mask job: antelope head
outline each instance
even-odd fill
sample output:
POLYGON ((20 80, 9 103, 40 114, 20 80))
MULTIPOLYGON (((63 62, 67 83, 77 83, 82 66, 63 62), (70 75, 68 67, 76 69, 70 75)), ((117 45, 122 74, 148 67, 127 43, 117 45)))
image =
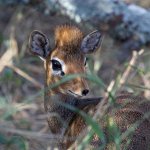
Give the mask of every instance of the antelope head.
MULTIPOLYGON (((63 76, 71 74, 84 74, 86 71, 86 54, 92 53, 98 49, 101 43, 101 39, 102 37, 101 33, 97 30, 91 33, 84 37, 83 34, 77 27, 68 25, 64 25, 56 28, 55 33, 55 44, 54 48, 51 48, 49 40, 44 34, 38 31, 33 31, 31 34, 29 44, 30 42, 30 50, 34 55, 38 55, 44 62, 45 69, 46 75, 46 87, 50 86, 50 84, 55 83, 60 80, 63 76)), ((87 82, 85 78, 81 77, 76 77, 76 78, 63 84, 51 91, 51 94, 63 93, 64 94, 70 94, 78 97, 79 96, 85 96, 87 95, 89 91, 87 82)))

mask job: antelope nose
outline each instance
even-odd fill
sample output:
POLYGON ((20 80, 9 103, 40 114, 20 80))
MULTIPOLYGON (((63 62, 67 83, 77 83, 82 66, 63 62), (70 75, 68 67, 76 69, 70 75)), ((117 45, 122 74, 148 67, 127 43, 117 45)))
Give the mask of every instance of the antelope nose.
POLYGON ((85 96, 89 93, 89 90, 88 89, 85 89, 82 91, 82 95, 85 96))

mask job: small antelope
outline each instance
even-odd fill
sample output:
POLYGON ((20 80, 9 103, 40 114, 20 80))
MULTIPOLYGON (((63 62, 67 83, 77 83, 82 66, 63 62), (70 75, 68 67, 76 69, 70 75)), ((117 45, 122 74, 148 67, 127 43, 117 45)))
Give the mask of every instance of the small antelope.
MULTIPOLYGON (((54 48, 50 48, 50 43, 47 37, 42 33, 38 31, 33 31, 31 34, 29 44, 31 53, 40 57, 44 61, 45 75, 46 73, 44 103, 45 111, 50 114, 55 114, 48 116, 48 124, 52 133, 65 135, 73 137, 77 137, 86 126, 85 121, 79 115, 56 102, 58 101, 69 104, 82 110, 89 113, 89 110, 95 110, 98 103, 100 102, 101 98, 85 98, 89 91, 88 85, 86 79, 81 76, 79 76, 56 87, 52 89, 48 89, 52 84, 56 83, 60 80, 66 75, 73 74, 82 74, 86 73, 86 55, 95 52, 100 46, 102 37, 101 33, 97 30, 91 33, 84 37, 82 32, 77 27, 69 25, 63 25, 57 27, 55 31, 55 44, 54 48)), ((116 104, 120 106, 114 114, 112 112, 112 108, 108 110, 107 115, 111 116, 114 120, 118 127, 122 133, 126 131, 133 123, 139 120, 149 111, 150 107, 150 102, 140 97, 136 97, 131 94, 121 94, 116 97, 116 104)), ((135 130, 133 134, 130 138, 131 140, 127 148, 128 149, 141 150, 139 149, 145 150, 150 149, 150 117, 146 117, 135 130)), ((112 141, 109 141, 109 135, 107 131, 106 123, 102 122, 104 130, 108 144, 105 149, 113 149, 113 145, 112 141)), ((61 149, 67 148, 71 145, 73 141, 64 141, 58 140, 56 145, 61 149)), ((93 141, 91 143, 95 148, 100 146, 101 142, 99 138, 93 138, 93 141)), ((119 149, 124 149, 127 138, 121 144, 121 148, 119 149)))

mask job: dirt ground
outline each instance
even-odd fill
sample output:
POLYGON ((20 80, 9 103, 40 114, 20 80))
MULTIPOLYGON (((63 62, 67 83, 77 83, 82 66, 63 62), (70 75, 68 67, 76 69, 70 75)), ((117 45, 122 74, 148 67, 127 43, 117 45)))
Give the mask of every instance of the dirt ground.
MULTIPOLYGON (((28 45, 28 41, 30 33, 34 30, 39 30, 46 34, 49 38, 52 45, 54 44, 53 35, 55 26, 66 23, 78 25, 82 29, 85 34, 91 31, 82 24, 77 24, 69 18, 58 13, 54 13, 44 14, 41 10, 36 7, 24 6, 0 6, 0 60, 6 52, 6 51, 10 50, 14 55, 13 59, 7 63, 0 72, 0 104, 1 102, 0 115, 1 118, 0 123, 0 150, 5 149, 16 149, 16 144, 11 144, 11 138, 19 134, 23 136, 23 141, 24 145, 29 145, 29 149, 33 150, 48 149, 50 143, 47 137, 50 132, 47 126, 43 105, 43 96, 42 92, 44 83, 44 71, 42 62, 37 58, 32 56, 29 52, 28 45), (2 134, 6 139, 5 142, 1 142, 1 138, 2 134), (13 64, 13 67, 8 64, 13 64)), ((104 37, 102 47, 92 58, 94 69, 97 74, 104 82, 107 87, 112 80, 116 80, 124 71, 127 66, 128 61, 132 58, 130 54, 125 52, 122 52, 120 48, 122 43, 115 41, 106 34, 104 37), (125 59, 119 57, 124 57, 125 55, 125 59)), ((150 70, 146 68, 150 68, 150 55, 148 47, 144 47, 145 53, 138 59, 138 64, 146 77, 144 79, 137 68, 133 69, 124 88, 124 89, 145 95, 147 91, 135 86, 129 87, 128 85, 134 84, 137 85, 147 86, 148 82, 143 79, 149 80, 150 76, 150 70)), ((104 95, 106 91, 102 88, 97 88, 97 86, 91 83, 91 95, 104 95)), ((13 55, 10 52, 9 55, 13 55)), ((1 65, 0 69, 3 67, 1 65)))

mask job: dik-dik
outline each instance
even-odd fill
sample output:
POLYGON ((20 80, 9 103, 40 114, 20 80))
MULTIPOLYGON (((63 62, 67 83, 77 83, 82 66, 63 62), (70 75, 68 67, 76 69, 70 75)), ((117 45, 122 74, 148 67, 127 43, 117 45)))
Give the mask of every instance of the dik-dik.
MULTIPOLYGON (((101 98, 86 98, 86 96, 89 92, 89 88, 86 79, 82 76, 78 76, 73 79, 63 83, 53 88, 50 88, 51 86, 59 81, 67 75, 72 74, 86 74, 86 55, 95 52, 100 46, 102 37, 101 33, 97 30, 91 33, 84 37, 80 29, 74 26, 68 25, 63 25, 56 27, 55 32, 55 46, 51 48, 49 40, 44 34, 38 31, 33 31, 31 34, 29 44, 31 53, 40 57, 44 61, 45 75, 45 90, 44 103, 45 109, 48 114, 48 124, 52 133, 74 137, 77 137, 86 126, 86 124, 82 118, 78 114, 62 105, 59 101, 64 103, 85 111, 85 112, 89 112, 89 110, 95 111, 99 102, 100 102, 101 98)), ((131 94, 121 94, 115 98, 115 102, 118 106, 122 106, 114 113, 112 113, 112 108, 108 110, 106 115, 113 117, 116 124, 121 132, 124 132, 130 127, 137 121, 142 119, 145 114, 149 112, 150 106, 150 102, 143 98, 134 96, 131 94)), ((141 150, 146 150, 150 149, 150 117, 147 116, 142 120, 133 133, 130 137, 130 141, 126 149, 141 150)), ((107 131, 107 127, 105 122, 98 123, 102 126, 106 137, 107 144, 105 148, 108 149, 113 149, 113 145, 112 141, 109 141, 109 135, 107 131)), ((73 141, 66 141, 58 139, 56 145, 61 149, 68 148, 73 141)), ((93 147, 97 147, 101 145, 101 142, 99 138, 93 138, 91 144, 93 147)), ((128 138, 122 141, 120 149, 124 149, 126 143, 128 138)))

